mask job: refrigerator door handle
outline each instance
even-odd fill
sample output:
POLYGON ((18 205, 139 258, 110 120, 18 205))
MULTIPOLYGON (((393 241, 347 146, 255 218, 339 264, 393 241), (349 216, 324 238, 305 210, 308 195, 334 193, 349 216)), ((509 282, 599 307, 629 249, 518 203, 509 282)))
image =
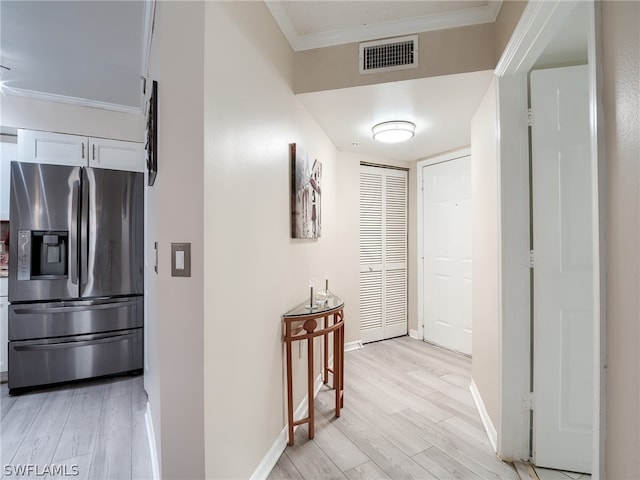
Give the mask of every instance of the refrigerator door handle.
MULTIPOLYGON (((70 273, 71 281, 74 285, 78 283, 78 237, 77 226, 70 229, 70 245, 71 249, 70 254, 70 273)), ((73 182, 72 197, 72 217, 76 223, 79 215, 79 206, 80 184, 78 180, 73 182)))
POLYGON ((82 205, 80 222, 79 226, 80 230, 80 272, 81 284, 80 295, 83 296, 83 287, 87 284, 88 280, 89 233, 90 223, 89 212, 91 208, 90 201, 90 180, 85 169, 82 169, 82 205))
POLYGON ((106 337, 95 339, 76 341, 68 341, 56 343, 35 344, 29 345, 15 345, 13 348, 17 351, 35 351, 50 350, 70 348, 76 348, 76 347, 106 343, 118 342, 135 337, 133 333, 125 333, 127 334, 114 335, 106 337))
POLYGON ((111 303, 101 302, 87 302, 80 305, 70 306, 62 306, 42 308, 21 308, 17 307, 14 311, 16 315, 31 315, 56 314, 74 312, 82 312, 94 310, 102 310, 127 307, 136 307, 136 299, 124 302, 111 303))

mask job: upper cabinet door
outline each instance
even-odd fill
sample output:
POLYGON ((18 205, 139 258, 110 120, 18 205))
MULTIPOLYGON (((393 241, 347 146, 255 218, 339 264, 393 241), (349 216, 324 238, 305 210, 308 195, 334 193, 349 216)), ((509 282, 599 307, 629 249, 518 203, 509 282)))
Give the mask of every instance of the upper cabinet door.
POLYGON ((95 138, 89 138, 89 167, 139 172, 144 172, 145 168, 145 155, 143 143, 130 142, 95 138))
POLYGON ((18 129, 18 160, 24 162, 59 165, 76 166, 86 166, 88 154, 88 141, 87 137, 73 135, 18 129))
MULTIPOLYGON (((9 207, 10 173, 10 162, 16 160, 17 160, 17 147, 16 143, 0 142, 0 220, 9 220, 9 207)), ((4 239, 0 239, 1 242, 4 239)))

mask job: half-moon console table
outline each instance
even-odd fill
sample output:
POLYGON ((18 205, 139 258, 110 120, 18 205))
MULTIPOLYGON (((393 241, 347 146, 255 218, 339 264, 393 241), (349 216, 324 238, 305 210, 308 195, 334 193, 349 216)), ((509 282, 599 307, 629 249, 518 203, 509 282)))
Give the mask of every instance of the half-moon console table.
POLYGON ((332 294, 324 304, 310 307, 308 301, 294 308, 283 315, 285 327, 284 341, 286 345, 288 417, 288 445, 294 445, 294 426, 308 423, 309 439, 314 438, 314 338, 322 337, 324 353, 322 373, 324 384, 328 383, 329 373, 333 373, 332 386, 335 391, 335 416, 340 417, 340 410, 343 406, 344 384, 344 366, 343 362, 344 350, 344 300, 332 294), (294 421, 293 416, 292 342, 307 340, 308 413, 307 417, 294 421), (330 369, 328 359, 330 334, 333 334, 333 365, 330 369))

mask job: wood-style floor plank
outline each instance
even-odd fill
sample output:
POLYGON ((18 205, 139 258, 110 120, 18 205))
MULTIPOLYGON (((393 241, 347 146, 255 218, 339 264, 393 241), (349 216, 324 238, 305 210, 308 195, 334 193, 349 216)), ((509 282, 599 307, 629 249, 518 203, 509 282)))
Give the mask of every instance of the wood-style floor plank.
POLYGON ((131 409, 132 402, 131 397, 125 394, 119 394, 120 390, 116 389, 113 396, 104 399, 96 436, 96 445, 93 454, 90 471, 90 477, 96 480, 122 478, 131 478, 131 462, 132 458, 131 447, 131 418, 132 414, 131 409), (117 462, 112 461, 117 458, 117 462))
POLYGON ((411 429, 405 427, 394 419, 393 416, 385 415, 365 398, 361 397, 354 392, 350 397, 355 407, 350 410, 362 421, 368 424, 387 439, 400 450, 407 455, 411 456, 430 447, 432 445, 418 434, 411 429))
POLYGON ((2 383, 4 384, 0 384, 0 422, 4 418, 15 402, 15 397, 9 395, 8 390, 7 383, 2 383))
POLYGON ((267 478, 267 480, 287 479, 292 480, 304 480, 303 476, 300 473, 293 464, 286 453, 283 453, 273 469, 267 478))
MULTIPOLYGON (((334 421, 334 425, 353 441, 355 445, 392 478, 417 479, 425 479, 430 478, 429 473, 415 462, 383 434, 379 433, 368 421, 362 419, 355 412, 358 407, 342 409, 341 417, 334 421)), ((319 395, 317 401, 326 406, 331 404, 332 398, 319 395)))
POLYGON ((348 479, 353 480, 392 480, 390 476, 385 473, 379 466, 372 461, 369 461, 344 472, 348 479))
POLYGON ((30 427, 24 436, 22 441, 12 460, 12 464, 29 465, 52 465, 52 460, 71 407, 74 394, 74 390, 60 390, 47 393, 46 399, 30 427))
POLYGON ((435 478, 444 479, 479 480, 483 479, 435 446, 414 456, 413 459, 435 476, 435 478))
POLYGON ((105 393, 104 385, 97 384, 90 388, 77 389, 69 415, 55 452, 54 460, 58 461, 74 457, 79 457, 92 452, 94 447, 97 429, 105 393))
MULTIPOLYGON (((145 423, 146 397, 143 387, 143 377, 114 377, 45 388, 9 397, 6 383, 0 386, 0 395, 2 414, 0 421, 0 458, 3 466, 16 469, 21 465, 38 466, 40 474, 25 476, 19 478, 50 479, 72 478, 92 480, 104 479, 115 480, 143 480, 153 478, 145 423), (55 468, 56 475, 43 476, 42 471, 55 468)), ((18 475, 12 471, 12 475, 1 478, 14 478, 18 475)))
MULTIPOLYGON (((333 420, 326 417, 320 412, 316 410, 315 421, 315 431, 314 440, 320 448, 336 465, 343 472, 370 460, 346 435, 333 425, 333 420)), ((302 427, 301 430, 306 435, 306 427, 302 427)))
POLYGON ((3 466, 11 463, 24 438, 24 435, 30 428, 42 405, 24 408, 13 409, 11 414, 4 416, 0 423, 0 461, 3 466))
POLYGON ((295 445, 287 448, 286 455, 304 479, 318 479, 337 480, 346 478, 342 472, 335 464, 322 450, 315 441, 308 439, 306 427, 300 427, 295 434, 295 445))
MULTIPOLYGON (((347 479, 450 479, 517 480, 517 474, 512 465, 500 461, 494 453, 484 430, 469 390, 471 379, 471 359, 429 344, 404 337, 366 345, 365 348, 345 353, 345 404, 340 418, 334 418, 334 393, 323 389, 316 398, 316 439, 308 440, 304 435, 301 440, 309 451, 314 451, 310 444, 324 443, 323 448, 317 447, 330 460, 336 455, 335 465, 347 479), (340 455, 326 443, 343 444, 349 440, 355 447, 353 460, 349 463, 348 454, 340 455), (324 429, 329 429, 334 433, 323 435, 324 429), (333 438, 337 429, 341 435, 333 438)), ((294 470, 289 462, 290 453, 299 451, 297 447, 288 447, 269 477, 269 480, 297 479, 312 480, 323 477, 320 469, 314 467, 310 472, 297 463, 294 470)), ((332 469, 326 478, 335 478, 338 474, 332 469)), ((306 432, 302 426, 297 432, 306 432)))

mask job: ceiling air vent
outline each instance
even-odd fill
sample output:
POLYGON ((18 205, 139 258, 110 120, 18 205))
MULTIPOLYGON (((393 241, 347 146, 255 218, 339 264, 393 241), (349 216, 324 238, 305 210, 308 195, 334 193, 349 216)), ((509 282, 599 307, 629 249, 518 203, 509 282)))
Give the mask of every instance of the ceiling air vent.
POLYGON ((360 74, 381 72, 414 68, 418 67, 418 35, 399 37, 390 39, 367 42, 360 44, 360 57, 359 62, 360 70, 360 74))

